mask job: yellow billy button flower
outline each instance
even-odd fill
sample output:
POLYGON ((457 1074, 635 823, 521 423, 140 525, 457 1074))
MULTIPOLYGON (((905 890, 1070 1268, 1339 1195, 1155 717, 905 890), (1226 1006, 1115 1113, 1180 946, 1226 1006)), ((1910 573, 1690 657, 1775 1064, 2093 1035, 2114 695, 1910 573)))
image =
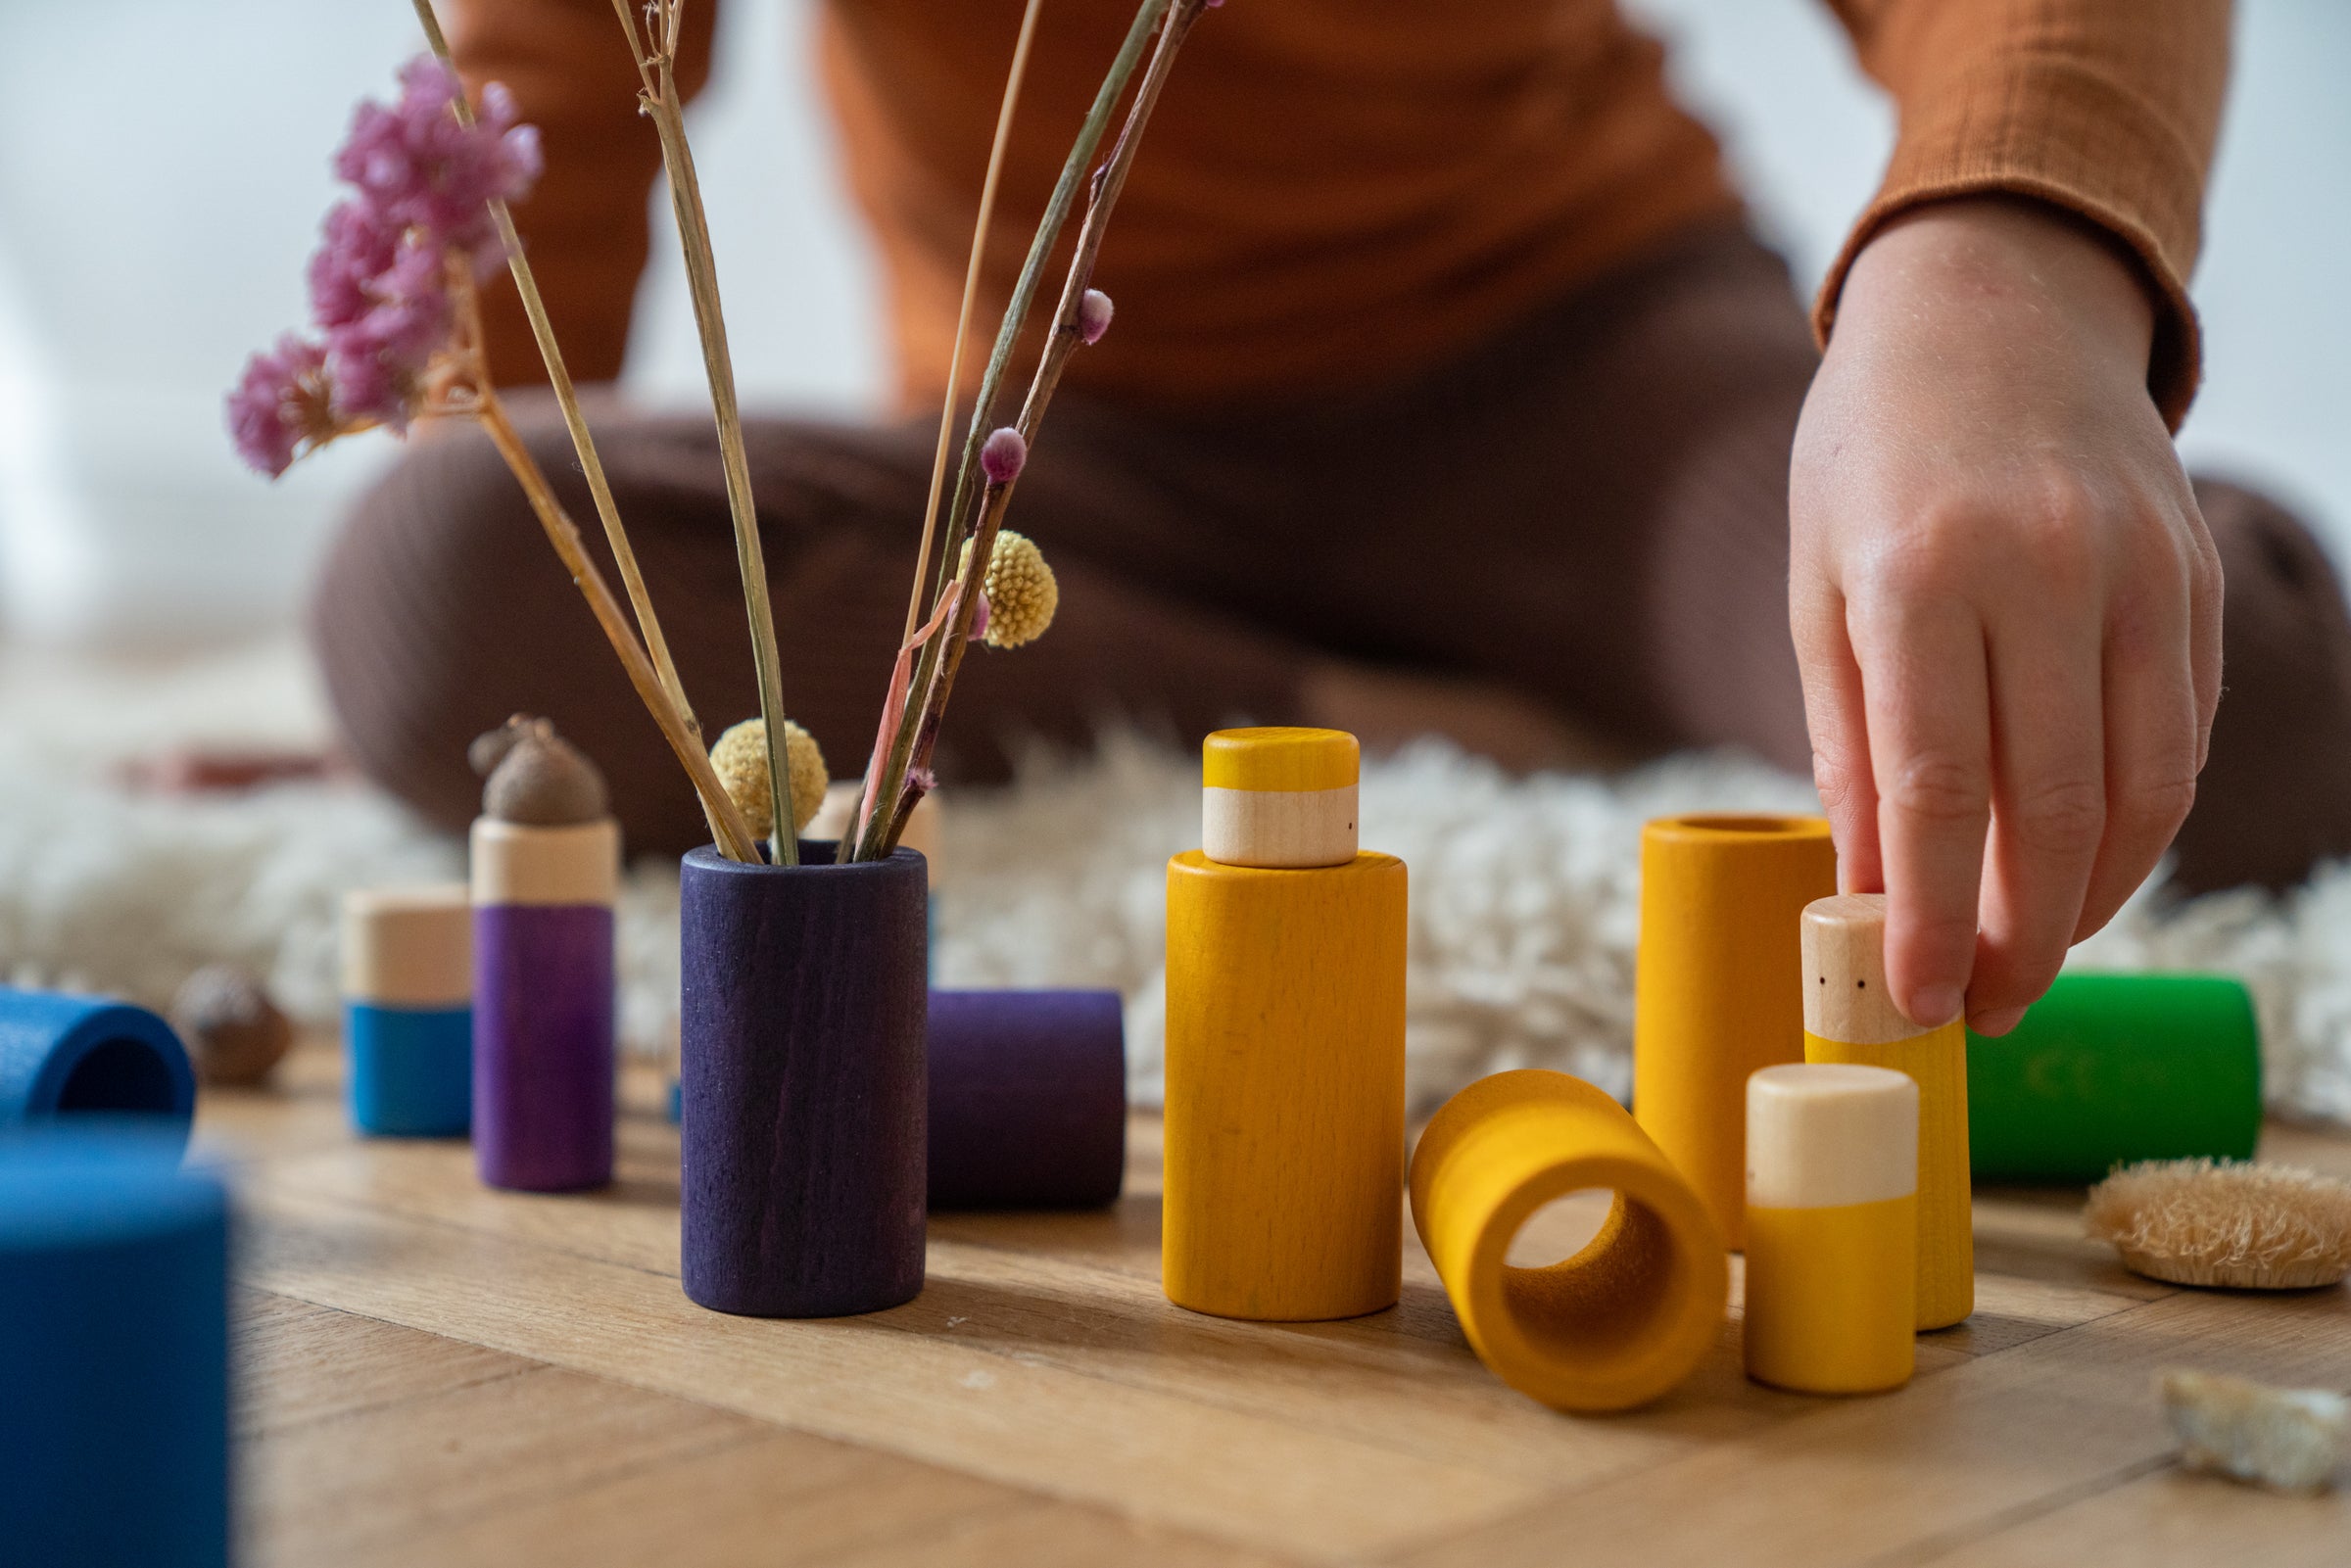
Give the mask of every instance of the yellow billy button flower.
MULTIPOLYGON (((988 603, 984 641, 992 647, 1011 648, 1032 641, 1049 628, 1058 606, 1058 588, 1054 573, 1034 542, 1012 530, 998 530, 982 589, 988 603)), ((958 574, 969 564, 971 541, 964 544, 958 574)))
MULTIPOLYGON (((727 729, 709 751, 712 767, 730 798, 752 825, 763 825, 771 820, 772 802, 767 767, 767 737, 764 720, 754 717, 727 729)), ((786 752, 795 832, 804 831, 823 803, 830 779, 819 743, 804 728, 787 720, 786 752)))

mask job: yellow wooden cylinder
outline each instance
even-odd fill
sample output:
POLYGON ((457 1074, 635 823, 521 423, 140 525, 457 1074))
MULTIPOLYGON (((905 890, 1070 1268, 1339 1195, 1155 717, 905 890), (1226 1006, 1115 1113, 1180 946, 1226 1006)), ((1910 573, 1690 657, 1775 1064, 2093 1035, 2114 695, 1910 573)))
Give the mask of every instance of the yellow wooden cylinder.
POLYGON ((1166 1086, 1163 1285, 1171 1301, 1203 1313, 1261 1320, 1313 1320, 1360 1315, 1393 1306, 1400 1293, 1405 1094, 1406 866, 1395 857, 1363 851, 1343 865, 1295 871, 1228 866, 1194 851, 1174 858, 1168 872, 1166 1086))
POLYGON ((1965 1034, 1963 1023, 1955 1022, 1907 1040, 1874 1044, 1841 1042, 1806 1033, 1806 1062, 1867 1065, 1904 1071, 1918 1083, 1921 1097, 1917 1194, 1916 1328, 1923 1330, 1952 1326, 1973 1312, 1972 1209, 1967 1122, 1965 1034))
POLYGON ((1835 854, 1826 821, 1815 817, 1688 816, 1655 820, 1644 828, 1640 931, 1636 983, 1633 1108, 1641 1127, 1693 1185, 1732 1249, 1742 1246, 1744 1220, 1746 1082, 1757 1069, 1803 1059, 1803 1019, 1797 924, 1805 905, 1836 891, 1835 854))
POLYGON ((1903 1073, 1866 1067, 1786 1064, 1759 1071, 1749 1081, 1749 1162, 1744 1330, 1745 1368, 1757 1381, 1802 1392, 1849 1395, 1893 1389, 1907 1381, 1913 1370, 1916 1299, 1918 1089, 1903 1073))
POLYGON ((1897 1012, 1886 983, 1883 963, 1884 896, 1869 894, 1829 897, 1806 907, 1801 922, 1801 971, 1805 994, 1804 1058, 1811 1063, 1865 1065, 1901 1070, 1917 1082, 1920 1096, 1917 1193, 1918 1226, 1916 1326, 1922 1330, 1948 1327, 1973 1311, 1973 1262, 1965 1028, 1959 1020, 1924 1031, 1897 1012))
POLYGON ((1468 1086, 1445 1105, 1422 1134, 1411 1169, 1414 1220, 1472 1349, 1505 1383, 1555 1409, 1584 1412, 1622 1409, 1654 1400, 1686 1378, 1715 1342, 1728 1303, 1728 1266, 1720 1232, 1691 1186, 1628 1114, 1595 1086, 1562 1073, 1527 1069, 1492 1075, 1468 1086), (1616 1198, 1600 1233, 1574 1257, 1545 1267, 1515 1267, 1506 1261, 1512 1237, 1541 1207, 1573 1191, 1611 1191, 1616 1198))

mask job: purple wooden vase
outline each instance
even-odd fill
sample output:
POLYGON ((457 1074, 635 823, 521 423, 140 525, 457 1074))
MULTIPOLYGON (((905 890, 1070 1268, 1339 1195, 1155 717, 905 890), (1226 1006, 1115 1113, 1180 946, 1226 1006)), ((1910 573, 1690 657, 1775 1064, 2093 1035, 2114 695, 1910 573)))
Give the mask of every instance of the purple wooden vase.
POLYGON ((835 865, 833 842, 802 842, 798 868, 732 863, 707 845, 684 857, 681 891, 682 1279, 690 1299, 715 1310, 757 1316, 821 1317, 875 1311, 910 1301, 924 1284, 926 1163, 927 871, 923 856, 901 847, 887 862, 835 865))
POLYGON ((600 1187, 610 1182, 615 1155, 614 913, 607 905, 481 904, 474 909, 474 963, 472 1140, 480 1178, 495 1188, 550 1192, 600 1187))

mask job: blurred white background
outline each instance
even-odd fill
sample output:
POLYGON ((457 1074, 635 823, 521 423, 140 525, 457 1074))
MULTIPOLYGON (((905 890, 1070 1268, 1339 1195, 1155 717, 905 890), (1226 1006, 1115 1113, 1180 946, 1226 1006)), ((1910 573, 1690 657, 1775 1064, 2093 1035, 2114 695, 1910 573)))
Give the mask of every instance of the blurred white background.
MULTIPOLYGON (((421 42, 402 0, 82 0, 72 6, 1 0, 15 66, 0 149, 0 623, 19 641, 150 645, 232 638, 281 627, 293 614, 338 506, 393 451, 388 438, 361 438, 269 486, 237 467, 220 428, 219 398, 246 356, 302 317, 302 266, 332 192, 325 163, 358 96, 388 94, 396 65, 421 42)), ((2335 280, 2351 244, 2351 9, 2337 0, 2240 0, 2235 84, 2195 291, 2208 325, 2209 382, 2182 441, 2192 463, 2256 480, 2311 512, 2342 560, 2351 554, 2351 383, 2338 360, 2351 344, 2351 301, 2335 280)), ((696 112, 697 140, 744 395, 750 404, 859 408, 877 403, 887 374, 869 253, 841 197, 804 46, 813 0, 728 0, 718 77, 696 112)), ((1676 42, 1679 89, 1723 132, 1766 228, 1810 285, 1874 184, 1892 127, 1889 113, 1817 0, 1628 0, 1636 16, 1676 42)), ((669 244, 659 239, 641 304, 627 382, 645 399, 694 400, 702 389, 685 292, 669 244)))

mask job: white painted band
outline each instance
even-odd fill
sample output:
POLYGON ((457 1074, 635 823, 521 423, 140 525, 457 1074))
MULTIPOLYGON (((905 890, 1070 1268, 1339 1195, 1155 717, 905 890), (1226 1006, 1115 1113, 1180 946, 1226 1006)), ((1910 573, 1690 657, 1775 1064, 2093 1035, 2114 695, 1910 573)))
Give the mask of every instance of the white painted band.
POLYGON ((1203 791, 1203 853, 1212 861, 1234 866, 1269 868, 1316 868, 1349 864, 1358 852, 1358 785, 1352 784, 1321 790, 1243 790, 1207 785, 1203 791))
POLYGON ((454 883, 414 887, 355 890, 344 895, 341 934, 341 989, 345 1000, 398 1007, 448 1007, 468 1004, 472 996, 471 904, 465 884, 454 883))
POLYGON ((472 898, 476 904, 559 906, 614 903, 617 891, 620 844, 618 824, 609 818, 576 826, 545 827, 518 825, 485 817, 475 819, 470 834, 472 898))
POLYGON ((1879 1202, 1915 1193, 1917 1184, 1919 1095, 1917 1083, 1905 1073, 1883 1068, 1837 1064, 1800 1064, 1770 1067, 1754 1072, 1748 1081, 1747 1203, 1754 1208, 1802 1209, 1879 1202))

